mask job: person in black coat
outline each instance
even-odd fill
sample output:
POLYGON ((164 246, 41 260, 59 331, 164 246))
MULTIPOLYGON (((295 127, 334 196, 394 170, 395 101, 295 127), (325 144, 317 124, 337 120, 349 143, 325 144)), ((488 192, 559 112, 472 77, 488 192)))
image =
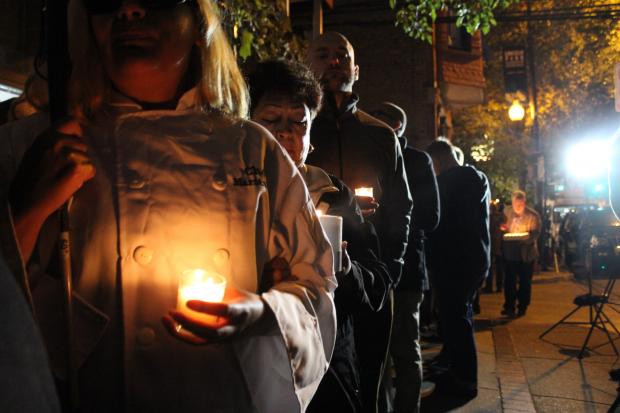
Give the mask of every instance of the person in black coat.
POLYGON ((386 300, 390 279, 387 265, 379 259, 380 253, 378 237, 372 224, 364 218, 353 193, 341 180, 319 168, 305 163, 310 147, 310 128, 313 119, 320 107, 322 93, 319 85, 309 70, 299 63, 281 60, 259 63, 249 78, 252 102, 251 109, 252 119, 267 128, 284 148, 298 168, 307 186, 315 208, 323 214, 343 217, 343 237, 344 241, 342 269, 336 272, 338 287, 335 292, 337 327, 336 342, 329 368, 308 408, 308 412, 330 412, 357 413, 362 411, 362 398, 359 363, 355 343, 354 314, 363 309, 373 312, 382 308, 386 300))
POLYGON ((485 175, 470 165, 461 166, 457 163, 452 145, 447 141, 442 139, 432 143, 427 149, 432 158, 438 181, 441 219, 438 228, 429 236, 429 265, 433 284, 436 288, 439 310, 439 318, 443 341, 442 355, 448 360, 449 371, 438 378, 437 384, 440 391, 471 397, 477 396, 477 359, 472 316, 472 301, 477 290, 488 275, 490 263, 489 203, 490 199, 489 183, 485 175))
MULTIPOLYGON (((308 163, 319 167, 336 176, 352 188, 373 187, 373 196, 378 204, 362 205, 379 236, 382 261, 387 264, 393 285, 397 284, 402 272, 403 259, 406 249, 412 203, 405 173, 401 147, 392 130, 384 123, 358 108, 359 98, 353 91, 353 86, 358 79, 360 68, 356 64, 354 47, 344 35, 334 32, 326 32, 311 41, 306 58, 310 67, 323 86, 325 94, 325 102, 311 128, 311 141, 316 149, 308 158, 308 163)), ((378 312, 361 311, 356 322, 357 345, 362 366, 362 385, 364 389, 365 412, 374 413, 378 411, 380 388, 389 350, 389 342, 392 323, 392 297, 391 293, 387 304, 378 312)), ((380 411, 386 409, 383 403, 380 411)))
POLYGON ((420 342, 420 308, 425 292, 429 290, 429 282, 427 272, 425 254, 425 237, 436 228, 440 219, 438 187, 431 159, 429 155, 408 145, 404 132, 407 124, 407 118, 403 109, 390 102, 384 102, 370 114, 383 121, 393 129, 399 140, 403 153, 407 177, 413 201, 412 219, 404 262, 403 274, 394 294, 394 321, 391 339, 391 354, 396 372, 395 386, 396 390, 394 405, 395 413, 419 411, 422 380, 422 362, 420 342))

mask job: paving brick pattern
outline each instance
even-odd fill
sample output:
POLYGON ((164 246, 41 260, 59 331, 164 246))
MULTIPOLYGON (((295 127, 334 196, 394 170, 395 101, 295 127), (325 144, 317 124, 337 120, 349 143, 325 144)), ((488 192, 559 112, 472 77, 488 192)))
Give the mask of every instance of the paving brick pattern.
POLYGON ((496 355, 496 371, 500 386, 500 390, 502 401, 503 413, 525 413, 527 412, 536 413, 535 407, 523 367, 515 351, 508 328, 504 326, 498 326, 493 329, 496 355))

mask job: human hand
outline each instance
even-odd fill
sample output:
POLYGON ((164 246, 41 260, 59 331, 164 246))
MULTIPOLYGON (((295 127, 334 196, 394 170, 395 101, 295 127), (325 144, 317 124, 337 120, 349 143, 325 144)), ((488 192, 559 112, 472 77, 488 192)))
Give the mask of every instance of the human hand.
POLYGON ((341 272, 343 275, 347 275, 351 271, 352 265, 350 257, 347 251, 347 247, 348 245, 347 241, 343 241, 341 245, 342 251, 342 267, 341 272))
POLYGON ((87 181, 95 176, 95 169, 87 152, 87 146, 84 142, 81 126, 76 119, 70 119, 50 128, 38 137, 26 153, 23 158, 11 187, 11 205, 16 215, 36 212, 36 214, 45 218, 58 209, 87 181))
POLYGON ((379 209, 379 204, 374 197, 362 196, 356 196, 357 203, 360 207, 363 216, 366 218, 375 214, 378 207, 379 209))
POLYGON ((197 312, 214 316, 212 321, 197 318, 177 310, 170 311, 169 315, 163 317, 161 321, 172 336, 192 344, 208 344, 235 337, 253 326, 258 326, 264 320, 266 311, 265 304, 259 295, 243 290, 227 286, 223 302, 215 303, 193 300, 187 302, 187 307, 197 312))

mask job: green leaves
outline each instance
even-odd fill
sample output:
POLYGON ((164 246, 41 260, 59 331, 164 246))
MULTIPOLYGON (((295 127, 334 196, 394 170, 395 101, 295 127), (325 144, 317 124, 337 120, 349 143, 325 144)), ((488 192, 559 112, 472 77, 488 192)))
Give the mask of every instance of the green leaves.
POLYGON ((289 18, 286 14, 286 2, 281 0, 218 0, 224 26, 239 57, 244 61, 250 58, 261 60, 273 57, 300 58, 303 47, 303 42, 292 31, 289 18))
POLYGON ((244 60, 248 58, 252 53, 252 48, 254 37, 252 33, 246 30, 242 30, 240 46, 239 51, 239 56, 244 60))
POLYGON ((497 23, 494 14, 497 9, 504 9, 513 4, 520 2, 522 0, 479 0, 475 1, 469 0, 389 0, 390 7, 396 11, 396 25, 400 27, 411 37, 432 43, 432 36, 433 24, 436 20, 440 12, 449 10, 451 14, 456 17, 456 26, 465 28, 470 34, 480 30, 486 35, 497 23))

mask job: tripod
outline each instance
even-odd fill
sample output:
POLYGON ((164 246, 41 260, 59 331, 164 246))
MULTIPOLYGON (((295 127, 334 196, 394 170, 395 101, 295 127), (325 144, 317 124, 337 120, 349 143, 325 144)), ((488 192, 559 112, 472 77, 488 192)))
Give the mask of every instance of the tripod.
POLYGON ((588 333, 579 353, 577 358, 582 359, 595 327, 605 333, 616 355, 620 355, 616 347, 613 339, 607 327, 608 323, 617 335, 620 336, 620 332, 612 322, 604 311, 604 306, 609 303, 617 304, 609 301, 609 297, 615 285, 616 279, 614 275, 610 277, 602 293, 598 295, 593 294, 591 274, 588 274, 588 293, 576 297, 573 301, 577 308, 574 309, 553 325, 540 335, 538 339, 541 339, 550 332, 562 324, 590 325, 588 333), (589 313, 589 321, 567 321, 569 318, 583 307, 588 307, 589 313))

